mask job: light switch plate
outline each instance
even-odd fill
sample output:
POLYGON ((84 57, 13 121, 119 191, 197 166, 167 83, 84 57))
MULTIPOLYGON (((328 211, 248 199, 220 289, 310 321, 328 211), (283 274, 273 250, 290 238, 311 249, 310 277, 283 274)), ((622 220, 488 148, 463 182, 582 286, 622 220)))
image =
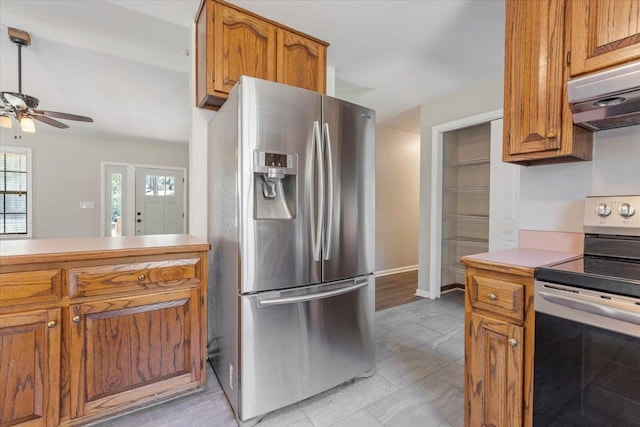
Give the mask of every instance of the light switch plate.
POLYGON ((94 209, 95 207, 95 203, 92 201, 87 201, 85 202, 80 202, 80 209, 94 209))

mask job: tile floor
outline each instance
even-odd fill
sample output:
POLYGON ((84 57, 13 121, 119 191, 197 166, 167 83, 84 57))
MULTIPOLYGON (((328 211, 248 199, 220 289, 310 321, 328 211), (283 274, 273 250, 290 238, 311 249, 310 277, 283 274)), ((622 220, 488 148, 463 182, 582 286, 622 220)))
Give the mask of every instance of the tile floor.
MULTIPOLYGON (((463 427, 464 313, 463 292, 453 291, 443 295, 440 300, 422 300, 376 312, 376 368, 373 376, 352 381, 266 416, 256 427, 374 427, 385 426, 408 427, 463 427)), ((235 427, 236 423, 232 411, 214 374, 209 367, 207 387, 204 392, 169 402, 99 424, 101 426, 144 427, 148 426, 235 427)))

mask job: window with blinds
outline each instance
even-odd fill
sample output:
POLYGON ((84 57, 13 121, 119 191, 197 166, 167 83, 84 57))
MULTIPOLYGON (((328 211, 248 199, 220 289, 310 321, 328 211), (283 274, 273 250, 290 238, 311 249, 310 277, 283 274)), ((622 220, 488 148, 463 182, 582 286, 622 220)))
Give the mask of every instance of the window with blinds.
POLYGON ((30 223, 30 196, 31 150, 27 148, 1 147, 0 152, 0 236, 8 236, 27 237, 31 236, 30 223))

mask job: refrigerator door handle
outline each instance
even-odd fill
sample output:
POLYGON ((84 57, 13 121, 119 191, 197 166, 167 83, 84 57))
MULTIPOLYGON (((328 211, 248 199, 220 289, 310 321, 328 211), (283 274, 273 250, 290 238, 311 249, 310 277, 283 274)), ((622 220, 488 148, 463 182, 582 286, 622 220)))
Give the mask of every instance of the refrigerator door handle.
POLYGON ((320 132, 320 123, 314 120, 313 131, 313 149, 312 162, 315 161, 317 167, 318 177, 317 183, 318 185, 318 210, 315 209, 315 184, 312 179, 310 192, 311 224, 312 232, 311 232, 313 251, 313 256, 315 261, 320 261, 322 244, 322 229, 324 221, 324 182, 325 178, 324 173, 324 169, 322 143, 320 132), (315 219, 316 213, 318 217, 316 225, 315 219))
POLYGON ((329 291, 296 296, 289 297, 269 298, 258 298, 258 306, 262 307, 266 307, 285 304, 290 304, 322 299, 331 297, 355 291, 368 285, 367 279, 362 280, 355 280, 353 284, 329 291))
POLYGON ((327 163, 328 189, 327 226, 325 232, 324 260, 329 260, 332 246, 333 222, 334 187, 333 176, 333 172, 331 142, 329 131, 329 124, 324 122, 323 133, 324 141, 326 144, 327 163))

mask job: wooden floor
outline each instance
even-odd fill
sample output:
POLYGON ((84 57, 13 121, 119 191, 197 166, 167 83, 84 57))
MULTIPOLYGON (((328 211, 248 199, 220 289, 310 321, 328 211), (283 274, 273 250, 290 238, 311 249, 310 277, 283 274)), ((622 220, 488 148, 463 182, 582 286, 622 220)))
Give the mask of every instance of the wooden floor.
POLYGON ((415 301, 422 299, 415 296, 418 279, 418 270, 410 271, 376 278, 375 310, 378 311, 415 301))

